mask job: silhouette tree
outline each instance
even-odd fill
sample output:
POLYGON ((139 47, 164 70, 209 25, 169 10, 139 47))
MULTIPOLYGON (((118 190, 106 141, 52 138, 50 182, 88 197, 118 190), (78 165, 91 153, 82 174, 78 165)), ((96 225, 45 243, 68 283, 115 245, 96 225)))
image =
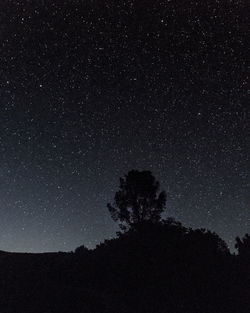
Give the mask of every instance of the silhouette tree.
POLYGON ((239 309, 238 311, 240 312, 247 313, 249 312, 250 304, 250 236, 249 234, 245 234, 245 235, 242 239, 238 237, 236 237, 236 242, 235 247, 238 251, 237 260, 237 266, 236 268, 237 278, 235 286, 236 288, 236 293, 239 299, 238 305, 239 309))
POLYGON ((79 255, 83 255, 88 253, 89 250, 83 245, 80 246, 75 249, 75 253, 79 255))
POLYGON ((249 261, 250 259, 250 236, 249 234, 245 234, 245 236, 241 239, 238 237, 236 237, 236 242, 235 247, 238 251, 239 257, 240 257, 249 261))
POLYGON ((161 220, 161 213, 165 210, 166 196, 165 191, 159 192, 160 185, 150 171, 143 171, 131 170, 124 178, 120 178, 120 189, 116 192, 113 205, 109 203, 107 205, 113 219, 121 222, 119 225, 122 230, 137 229, 147 222, 155 223, 161 220))

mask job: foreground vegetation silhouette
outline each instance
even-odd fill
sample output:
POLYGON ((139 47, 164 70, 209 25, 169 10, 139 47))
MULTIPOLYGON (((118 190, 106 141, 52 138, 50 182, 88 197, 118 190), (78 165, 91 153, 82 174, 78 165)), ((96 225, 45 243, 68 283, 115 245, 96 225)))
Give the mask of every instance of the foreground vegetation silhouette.
POLYGON ((165 193, 159 191, 159 184, 149 171, 130 171, 120 182, 120 187, 115 196, 114 204, 108 206, 113 218, 120 222, 122 231, 118 233, 116 238, 104 241, 92 251, 83 246, 77 248, 73 253, 21 254, 4 252, 0 253, 0 313, 7 313, 85 313, 183 313, 250 313, 250 235, 245 235, 242 239, 236 238, 237 254, 231 254, 225 242, 216 234, 207 230, 186 228, 173 219, 160 219, 165 206, 166 198, 165 193))
POLYGON ((115 200, 113 206, 109 203, 107 205, 112 217, 116 221, 120 221, 119 225, 122 230, 137 229, 147 222, 156 223, 160 221, 162 212, 164 211, 166 202, 166 195, 164 191, 159 193, 159 182, 155 178, 150 171, 143 171, 131 170, 124 178, 120 178, 120 186, 119 190, 115 195, 115 200))

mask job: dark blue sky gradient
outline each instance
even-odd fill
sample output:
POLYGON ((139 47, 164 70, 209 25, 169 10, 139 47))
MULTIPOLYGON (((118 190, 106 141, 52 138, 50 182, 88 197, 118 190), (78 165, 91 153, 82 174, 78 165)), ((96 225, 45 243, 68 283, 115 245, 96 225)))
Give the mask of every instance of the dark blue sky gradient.
POLYGON ((132 169, 151 170, 168 194, 166 216, 173 216, 187 226, 208 228, 217 232, 232 247, 236 236, 249 232, 250 221, 249 194, 249 113, 247 85, 248 80, 246 31, 247 27, 246 1, 122 1, 118 0, 90 1, 59 1, 2 1, 0 5, 1 18, 0 37, 0 90, 1 94, 0 115, 0 250, 38 252, 45 251, 72 250, 82 244, 92 248, 103 239, 113 237, 117 229, 106 208, 106 203, 111 201, 118 186, 120 177, 132 169))

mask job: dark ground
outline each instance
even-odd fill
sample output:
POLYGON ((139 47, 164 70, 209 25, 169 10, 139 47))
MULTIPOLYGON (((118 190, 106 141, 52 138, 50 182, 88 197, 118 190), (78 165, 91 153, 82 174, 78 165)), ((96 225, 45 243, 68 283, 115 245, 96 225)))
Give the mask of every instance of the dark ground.
POLYGON ((131 231, 114 239, 106 241, 94 250, 88 250, 82 246, 76 249, 75 253, 54 253, 32 254, 0 252, 0 313, 13 313, 17 312, 34 313, 78 313, 82 312, 93 313, 97 312, 118 313, 140 312, 157 313, 165 312, 176 313, 229 313, 233 312, 242 313, 249 312, 250 305, 249 262, 249 249, 247 254, 232 255, 222 240, 215 234, 207 231, 186 229, 176 222, 169 222, 165 221, 157 226, 150 225, 146 226, 139 231, 131 231))

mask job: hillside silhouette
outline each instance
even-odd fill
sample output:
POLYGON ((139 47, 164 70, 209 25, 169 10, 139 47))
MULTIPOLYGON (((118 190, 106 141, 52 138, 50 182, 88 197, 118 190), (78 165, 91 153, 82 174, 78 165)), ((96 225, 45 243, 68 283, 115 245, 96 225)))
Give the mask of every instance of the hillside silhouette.
POLYGON ((88 250, 84 245, 79 247, 73 252, 45 253, 37 254, 0 252, 0 313, 111 313, 223 313, 249 313, 250 307, 250 244, 249 235, 236 239, 237 254, 232 254, 223 240, 215 233, 208 230, 187 228, 173 218, 161 219, 161 214, 165 208, 166 194, 160 191, 159 185, 150 171, 130 171, 120 182, 120 187, 116 194, 114 204, 107 204, 113 218, 121 223, 121 232, 117 232, 117 237, 103 242, 93 250, 88 250))
POLYGON ((93 250, 89 250, 82 246, 76 249, 74 253, 55 253, 33 254, 0 252, 0 275, 1 279, 0 292, 0 311, 4 313, 27 312, 35 312, 39 313, 52 312, 58 313, 67 312, 77 313, 84 312, 94 313, 99 312, 111 313, 124 312, 170 312, 174 313, 185 312, 191 313, 198 312, 213 313, 222 312, 249 312, 250 304, 249 261, 239 255, 232 255, 227 248, 225 243, 214 233, 200 229, 196 230, 188 229, 173 220, 166 220, 158 223, 145 225, 139 230, 131 230, 101 244, 93 250))

